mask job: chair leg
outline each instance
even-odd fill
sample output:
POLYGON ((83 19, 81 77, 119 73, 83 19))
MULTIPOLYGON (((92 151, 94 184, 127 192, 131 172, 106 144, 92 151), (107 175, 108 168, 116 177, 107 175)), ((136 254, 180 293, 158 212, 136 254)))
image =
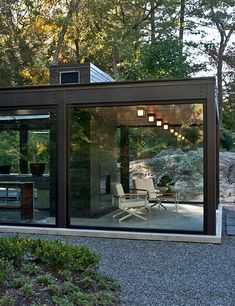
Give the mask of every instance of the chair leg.
POLYGON ((161 206, 166 210, 168 209, 161 203, 158 204, 161 206))
POLYGON ((176 211, 176 215, 178 215, 178 199, 176 197, 175 201, 176 211))
POLYGON ((135 213, 131 213, 138 218, 139 218, 145 221, 148 220, 146 218, 142 216, 137 213, 133 212, 135 213))
POLYGON ((126 212, 124 211, 120 210, 122 211, 120 211, 116 213, 112 216, 114 218, 126 212))
POLYGON ((146 208, 144 207, 140 209, 139 208, 137 212, 129 210, 122 211, 128 213, 126 214, 128 215, 124 216, 118 220, 120 222, 132 216, 134 216, 143 220, 146 221, 147 219, 137 213, 141 211, 146 208))
POLYGON ((124 216, 118 220, 120 222, 130 217, 131 217, 132 214, 128 213, 126 213, 128 214, 124 216))

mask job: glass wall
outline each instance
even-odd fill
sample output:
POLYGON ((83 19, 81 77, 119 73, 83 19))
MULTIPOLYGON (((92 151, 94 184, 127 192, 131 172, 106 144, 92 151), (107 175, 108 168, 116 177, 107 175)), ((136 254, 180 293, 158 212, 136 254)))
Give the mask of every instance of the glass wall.
POLYGON ((70 135, 69 139, 70 147, 69 176, 69 214, 71 226, 85 227, 152 230, 187 231, 203 231, 203 194, 204 190, 203 167, 203 105, 195 102, 194 104, 146 105, 107 107, 75 108, 70 109, 70 135), (124 196, 123 192, 129 194, 124 196))
POLYGON ((23 110, 6 110, 0 112, 0 210, 0 224, 40 224, 51 225, 56 224, 56 136, 55 126, 56 114, 54 110, 27 109, 23 110))

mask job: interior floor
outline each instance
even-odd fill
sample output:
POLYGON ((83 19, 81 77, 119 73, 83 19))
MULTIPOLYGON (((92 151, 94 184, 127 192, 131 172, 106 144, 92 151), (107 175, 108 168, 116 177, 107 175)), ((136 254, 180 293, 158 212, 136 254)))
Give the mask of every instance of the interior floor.
MULTIPOLYGON (((147 210, 142 212, 143 216, 148 220, 145 221, 134 216, 132 216, 123 221, 119 222, 117 217, 112 217, 119 211, 116 210, 98 218, 71 218, 71 225, 74 226, 115 228, 145 229, 174 230, 197 231, 203 231, 203 205, 195 204, 178 204, 178 216, 176 213, 175 205, 173 204, 164 203, 165 208, 155 206, 151 207, 147 210)), ((34 220, 21 220, 21 212, 19 208, 14 209, 12 208, 7 209, 2 207, 0 210, 0 223, 22 223, 50 225, 55 225, 55 217, 51 217, 48 210, 36 209, 34 211, 34 220)))

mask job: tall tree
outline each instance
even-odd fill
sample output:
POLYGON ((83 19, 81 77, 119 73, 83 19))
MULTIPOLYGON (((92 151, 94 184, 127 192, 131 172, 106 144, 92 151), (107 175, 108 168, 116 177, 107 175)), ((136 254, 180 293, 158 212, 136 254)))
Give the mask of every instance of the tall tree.
POLYGON ((53 58, 52 63, 53 65, 58 64, 58 60, 60 51, 62 47, 63 41, 64 43, 64 38, 68 29, 69 25, 72 21, 72 16, 78 11, 79 5, 79 0, 71 0, 69 4, 68 11, 66 17, 64 18, 61 31, 60 30, 58 41, 55 49, 53 58))
POLYGON ((233 34, 235 33, 235 20, 234 16, 235 10, 235 5, 234 1, 230 0, 201 0, 198 4, 198 10, 196 11, 196 15, 200 20, 202 26, 216 28, 218 32, 219 36, 219 42, 211 42, 204 43, 204 49, 209 56, 212 64, 216 67, 217 71, 217 85, 219 110, 221 115, 221 121, 222 119, 223 91, 223 70, 225 53, 233 34))

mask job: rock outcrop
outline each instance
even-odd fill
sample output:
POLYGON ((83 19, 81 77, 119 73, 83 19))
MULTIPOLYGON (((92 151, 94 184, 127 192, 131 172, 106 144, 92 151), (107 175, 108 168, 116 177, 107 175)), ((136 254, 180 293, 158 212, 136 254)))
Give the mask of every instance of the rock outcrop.
POLYGON ((220 198, 222 203, 235 203, 235 153, 231 152, 220 152, 220 198))
MULTIPOLYGON (((181 199, 201 200, 203 196, 203 150, 201 149, 193 150, 184 152, 180 149, 167 149, 162 151, 152 158, 133 161, 131 162, 130 167, 131 179, 138 177, 153 177, 157 185, 162 175, 168 175, 172 179, 172 183, 180 192, 181 199)), ((220 152, 220 192, 221 202, 235 202, 235 153, 229 152, 220 152)))

